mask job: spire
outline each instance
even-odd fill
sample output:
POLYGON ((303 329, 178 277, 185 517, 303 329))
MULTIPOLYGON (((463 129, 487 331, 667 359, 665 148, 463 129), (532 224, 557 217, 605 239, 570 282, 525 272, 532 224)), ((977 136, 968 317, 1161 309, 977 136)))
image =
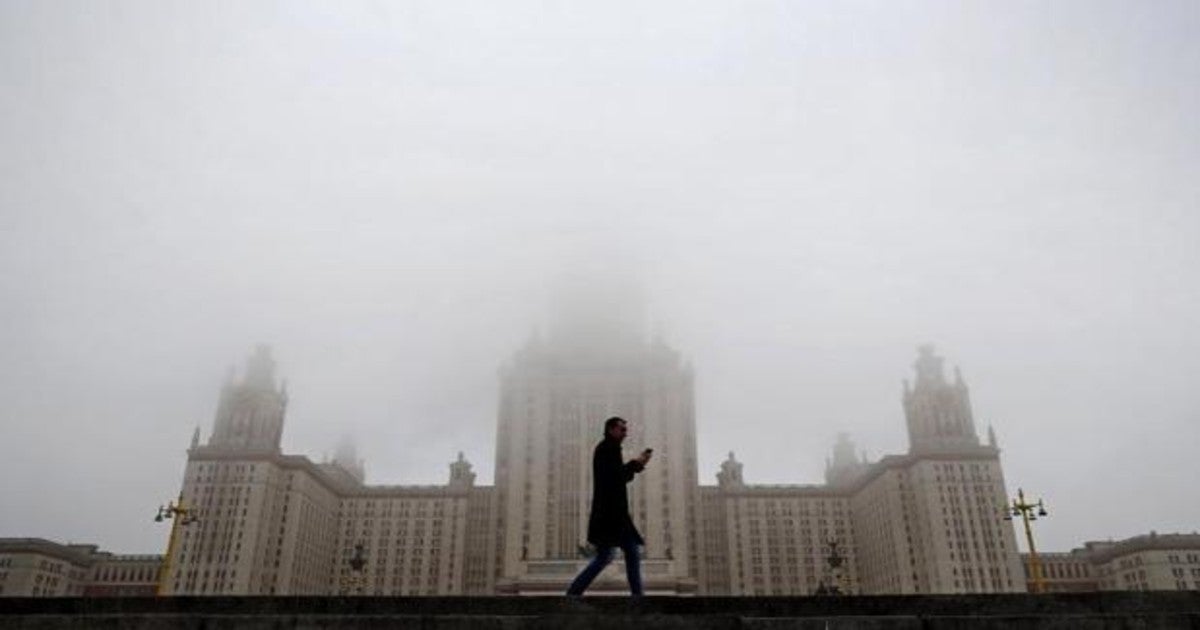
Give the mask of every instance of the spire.
POLYGON ((633 274, 625 274, 615 269, 605 260, 597 259, 574 265, 553 283, 550 309, 548 315, 547 340, 556 347, 575 354, 593 357, 619 354, 644 344, 647 337, 647 302, 642 284, 633 274))
POLYGON ((256 347, 254 355, 248 360, 244 382, 250 386, 262 389, 274 389, 274 377, 275 361, 272 359, 270 345, 260 344, 256 347))
POLYGON ((191 441, 189 450, 195 449, 199 446, 200 436, 200 427, 197 425, 195 428, 191 441))
POLYGON ((935 354, 935 346, 927 343, 918 347, 919 357, 913 364, 917 374, 916 387, 944 384, 943 359, 935 354))
POLYGON ((990 423, 988 426, 988 445, 993 448, 998 448, 998 443, 996 435, 993 427, 990 423))

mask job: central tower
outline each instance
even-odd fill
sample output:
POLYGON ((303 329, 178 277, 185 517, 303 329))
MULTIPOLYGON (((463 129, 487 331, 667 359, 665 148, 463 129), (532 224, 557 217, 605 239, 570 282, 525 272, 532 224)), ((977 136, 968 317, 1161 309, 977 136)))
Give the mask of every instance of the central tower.
MULTIPOLYGON (((581 559, 581 546, 585 544, 592 488, 591 459, 606 418, 617 415, 629 420, 630 432, 623 447, 628 460, 647 446, 656 449, 650 467, 630 485, 630 510, 646 541, 645 557, 667 572, 662 578, 677 581, 694 579, 697 573, 696 497, 698 490, 692 369, 660 339, 648 340, 638 320, 636 300, 613 299, 612 293, 589 291, 589 299, 571 299, 559 303, 547 335, 535 334, 500 371, 500 401, 497 425, 496 482, 496 579, 514 581, 530 574, 531 562, 545 568, 555 562, 572 565, 581 559)), ((562 577, 562 589, 573 575, 568 571, 562 577)))
POLYGON ((287 399, 286 386, 276 386, 274 373, 275 365, 268 346, 259 344, 254 355, 248 360, 244 377, 240 383, 234 383, 232 373, 222 389, 214 426, 208 445, 219 448, 247 451, 279 452, 287 399))
POLYGON ((933 346, 928 344, 918 347, 919 355, 914 365, 916 376, 915 386, 905 381, 903 401, 910 443, 910 453, 923 453, 979 447, 967 386, 959 371, 955 368, 955 379, 953 383, 946 382, 943 371, 943 358, 935 354, 933 346))

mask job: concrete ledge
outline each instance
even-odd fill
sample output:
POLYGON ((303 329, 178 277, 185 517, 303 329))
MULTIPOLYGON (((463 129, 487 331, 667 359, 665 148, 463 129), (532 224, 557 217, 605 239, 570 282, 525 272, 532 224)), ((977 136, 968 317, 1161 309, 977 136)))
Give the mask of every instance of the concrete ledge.
POLYGON ((827 598, 687 597, 669 598, 461 597, 401 598, 363 597, 194 597, 84 599, 80 598, 0 598, 0 627, 27 630, 91 628, 130 630, 189 629, 336 629, 366 627, 450 630, 477 628, 500 630, 552 629, 574 630, 643 629, 764 630, 845 628, 882 629, 1034 628, 1079 630, 1131 628, 1182 628, 1200 630, 1200 592, 1096 593, 1035 595, 882 596, 827 598))

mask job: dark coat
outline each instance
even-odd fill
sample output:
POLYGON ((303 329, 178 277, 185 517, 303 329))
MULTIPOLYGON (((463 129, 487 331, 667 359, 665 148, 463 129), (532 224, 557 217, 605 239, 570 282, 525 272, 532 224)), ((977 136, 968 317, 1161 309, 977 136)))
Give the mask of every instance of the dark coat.
POLYGON ((595 447, 593 462, 593 493, 587 540, 598 547, 619 546, 623 540, 631 538, 641 545, 645 543, 634 525, 629 512, 626 485, 644 467, 637 461, 623 462, 620 443, 607 437, 595 447))

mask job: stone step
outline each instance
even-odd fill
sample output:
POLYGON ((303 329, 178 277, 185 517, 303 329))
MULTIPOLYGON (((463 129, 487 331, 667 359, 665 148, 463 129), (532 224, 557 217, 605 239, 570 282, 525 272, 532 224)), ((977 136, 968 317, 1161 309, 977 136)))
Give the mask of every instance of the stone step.
POLYGON ((1176 629, 1200 630, 1200 592, 1181 592, 1038 595, 902 596, 821 598, 649 597, 645 598, 477 597, 386 598, 382 597, 195 597, 82 599, 78 598, 0 598, 0 628, 22 630, 294 630, 347 630, 353 628, 407 628, 423 630, 823 630, 957 630, 962 628, 1071 630, 1176 629))

